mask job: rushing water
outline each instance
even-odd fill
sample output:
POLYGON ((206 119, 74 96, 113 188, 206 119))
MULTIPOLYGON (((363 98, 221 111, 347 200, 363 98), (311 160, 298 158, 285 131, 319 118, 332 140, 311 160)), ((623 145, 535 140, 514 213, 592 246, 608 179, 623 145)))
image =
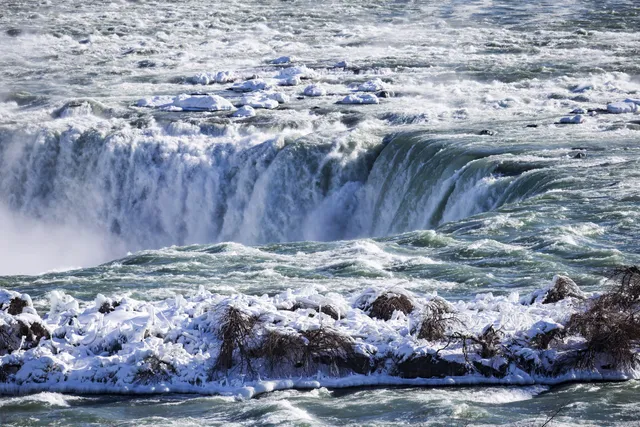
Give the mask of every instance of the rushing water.
MULTIPOLYGON (((640 97, 640 7, 635 0, 493 1, 245 1, 219 2, 4 0, 0 12, 0 275, 0 287, 30 294, 37 308, 46 310, 50 290, 61 290, 83 301, 92 301, 98 293, 156 300, 180 294, 191 295, 201 286, 215 293, 271 294, 310 286, 345 294, 370 286, 400 286, 417 293, 436 292, 448 298, 466 300, 478 293, 524 293, 542 287, 556 274, 569 274, 585 291, 602 291, 608 268, 639 262, 640 118, 637 113, 585 115, 584 124, 556 125, 574 109, 606 108, 607 103, 640 97), (221 95, 238 106, 243 99, 226 84, 196 85, 191 78, 202 72, 232 71, 241 79, 255 75, 270 79, 291 66, 268 63, 282 55, 293 56, 293 65, 304 66, 301 85, 276 87, 291 98, 276 109, 258 109, 255 118, 238 119, 225 112, 182 112, 136 107, 138 99, 200 92, 221 95), (372 105, 336 105, 361 83, 376 77, 395 95, 372 105), (321 84, 329 94, 321 97, 301 97, 306 85, 321 84)), ((610 425, 640 420, 635 382, 556 387, 429 389, 384 388, 347 390, 282 391, 241 403, 230 398, 171 395, 156 397, 41 395, 0 398, 0 424, 126 424, 352 425, 420 423, 430 425, 540 425, 559 408, 556 424, 610 425)))

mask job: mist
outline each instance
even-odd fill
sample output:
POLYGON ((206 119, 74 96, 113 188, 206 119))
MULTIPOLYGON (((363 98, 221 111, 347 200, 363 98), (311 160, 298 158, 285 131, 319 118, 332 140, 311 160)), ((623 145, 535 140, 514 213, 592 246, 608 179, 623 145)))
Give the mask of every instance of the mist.
POLYGON ((58 271, 97 265, 125 254, 123 245, 116 241, 112 237, 98 231, 76 226, 66 225, 49 224, 44 221, 26 217, 11 211, 0 203, 0 276, 13 275, 36 275, 51 271, 58 271))

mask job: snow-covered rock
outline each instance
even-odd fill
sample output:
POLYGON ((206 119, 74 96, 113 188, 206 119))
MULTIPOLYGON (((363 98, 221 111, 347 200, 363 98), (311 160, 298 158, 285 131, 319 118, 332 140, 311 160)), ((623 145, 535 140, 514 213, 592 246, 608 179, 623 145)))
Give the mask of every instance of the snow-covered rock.
POLYGON ((306 87, 305 88, 303 92, 304 96, 314 97, 325 96, 327 93, 326 89, 319 85, 310 85, 306 87))
POLYGON ((379 98, 373 94, 351 94, 337 102, 340 104, 379 104, 379 98))

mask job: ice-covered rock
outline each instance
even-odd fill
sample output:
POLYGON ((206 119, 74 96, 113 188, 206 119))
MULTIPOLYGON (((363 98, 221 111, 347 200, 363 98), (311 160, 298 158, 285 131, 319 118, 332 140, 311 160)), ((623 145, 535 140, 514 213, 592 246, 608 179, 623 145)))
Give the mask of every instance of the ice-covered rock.
POLYGON ((611 103, 607 105, 607 111, 612 114, 617 114, 634 113, 638 111, 638 104, 632 102, 628 102, 624 101, 620 102, 611 103))
POLYGON ((559 123, 564 124, 579 124, 584 123, 585 120, 583 116, 579 114, 577 114, 577 115, 569 117, 564 117, 560 119, 559 123))
POLYGON ((588 111, 582 108, 576 108, 570 112, 570 114, 579 115, 584 115, 588 113, 588 111))
POLYGON ((270 63, 275 65, 288 64, 294 62, 294 58, 291 56, 282 56, 280 57, 279 57, 270 61, 270 63))
POLYGON ((194 95, 183 94, 176 96, 173 100, 173 106, 181 109, 184 111, 223 111, 232 110, 234 107, 229 101, 222 97, 217 95, 194 95))
POLYGON ((296 86, 302 83, 301 82, 300 76, 296 75, 292 76, 284 79, 282 79, 277 83, 281 86, 296 86))
POLYGON ((358 86, 358 91, 369 92, 375 92, 382 91, 384 88, 384 84, 380 78, 376 78, 363 83, 358 86))
POLYGON ((249 105, 244 105, 234 112, 232 116, 238 118, 244 118, 253 117, 257 114, 256 113, 255 109, 249 105))
POLYGON ((304 96, 314 97, 325 96, 327 93, 326 89, 319 85, 312 85, 306 86, 303 92, 304 96))
POLYGON ((338 102, 340 104, 379 104, 379 98, 373 94, 352 94, 347 96, 338 102))
POLYGON ((237 92, 251 92, 258 91, 269 90, 273 88, 272 84, 262 79, 251 79, 246 81, 237 83, 233 85, 231 89, 237 92))

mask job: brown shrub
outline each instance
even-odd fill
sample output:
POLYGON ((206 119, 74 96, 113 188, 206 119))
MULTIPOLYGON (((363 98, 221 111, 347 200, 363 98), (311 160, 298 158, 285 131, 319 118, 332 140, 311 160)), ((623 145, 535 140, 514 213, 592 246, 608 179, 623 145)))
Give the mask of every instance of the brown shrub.
POLYGON ((609 361, 612 368, 631 368, 637 365, 638 361, 635 351, 640 341, 640 316, 638 312, 638 303, 640 299, 640 269, 634 266, 617 269, 611 279, 615 284, 612 289, 596 299, 589 302, 584 312, 572 314, 566 328, 569 333, 580 335, 586 339, 585 348, 578 350, 572 358, 576 367, 582 369, 594 369, 597 357, 601 356, 609 361))
POLYGON ((268 369, 272 372, 276 371, 280 368, 293 367, 298 368, 304 366, 304 362, 305 348, 306 344, 302 336, 297 333, 283 333, 272 330, 267 330, 260 346, 251 351, 251 356, 255 358, 264 358, 268 369))
POLYGON ((286 372, 292 368, 303 369, 309 372, 316 369, 318 365, 327 365, 336 372, 340 369, 347 369, 360 373, 370 372, 372 368, 369 357, 355 352, 353 339, 332 329, 326 328, 320 328, 315 330, 305 331, 301 333, 283 333, 272 330, 268 330, 259 346, 251 352, 251 357, 264 359, 271 372, 281 371, 286 372))
POLYGON ((566 334, 565 330, 560 328, 556 328, 543 333, 538 334, 531 339, 531 344, 536 348, 542 350, 550 349, 549 348, 552 342, 559 339, 563 338, 566 334))
POLYGON ((371 317, 381 319, 387 321, 391 319, 395 311, 400 311, 405 314, 411 313, 415 307, 410 298, 403 294, 387 292, 376 298, 367 308, 368 313, 371 317))
POLYGON ((455 333, 450 336, 450 340, 461 340, 463 347, 463 353, 467 362, 470 350, 475 352, 483 358, 492 358, 502 353, 502 349, 500 343, 503 334, 491 325, 484 329, 482 333, 476 336, 458 333, 455 333))
POLYGON ((232 306, 227 306, 221 317, 221 324, 216 336, 222 341, 220 351, 213 369, 215 371, 219 371, 231 369, 234 364, 234 353, 237 353, 238 361, 241 368, 251 372, 253 371, 250 362, 249 352, 253 330, 258 321, 258 317, 249 315, 232 306))
POLYGON ((433 341, 442 340, 446 339, 446 331, 452 324, 460 322, 452 312, 446 301, 440 298, 435 298, 426 304, 418 333, 418 338, 433 341))
POLYGON ((8 314, 13 315, 21 314, 22 313, 24 308, 28 306, 27 302, 20 298, 16 297, 14 297, 10 302, 7 312, 8 314))

